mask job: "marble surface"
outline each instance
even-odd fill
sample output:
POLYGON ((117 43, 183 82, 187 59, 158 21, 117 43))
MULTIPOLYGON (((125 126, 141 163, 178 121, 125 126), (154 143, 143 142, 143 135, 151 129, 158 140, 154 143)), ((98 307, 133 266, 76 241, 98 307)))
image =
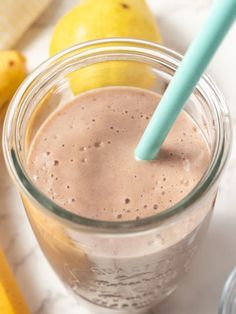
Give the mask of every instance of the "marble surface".
MULTIPOLYGON (((236 237, 236 204, 235 187, 236 181, 236 148, 234 142, 231 158, 221 184, 214 214, 207 237, 194 262, 192 270, 176 292, 154 310, 154 314, 216 314, 222 288, 227 276, 236 263, 236 248, 234 241, 236 237)), ((18 195, 5 170, 2 154, 0 154, 0 242, 8 257, 16 277, 33 314, 87 314, 87 311, 70 296, 48 264, 37 244, 18 195)), ((181 52, 185 51, 189 43, 199 29, 213 1, 207 0, 148 0, 150 5, 157 17, 166 45, 181 52)), ((30 71, 47 57, 49 42, 53 25, 62 14, 79 1, 71 0, 53 0, 51 5, 41 17, 22 38, 16 48, 23 50, 27 57, 30 71)), ((236 24, 235 24, 215 57, 208 70, 224 93, 232 113, 233 128, 236 129, 236 40, 236 24)))

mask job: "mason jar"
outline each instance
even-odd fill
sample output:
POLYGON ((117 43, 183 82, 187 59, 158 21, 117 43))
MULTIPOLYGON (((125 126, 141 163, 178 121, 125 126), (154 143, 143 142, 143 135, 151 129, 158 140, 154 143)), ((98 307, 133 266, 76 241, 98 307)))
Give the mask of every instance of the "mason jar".
POLYGON ((44 62, 25 80, 18 90, 9 107, 4 124, 3 147, 7 167, 18 189, 34 232, 46 257, 59 277, 82 303, 82 299, 93 313, 144 313, 171 294, 190 268, 192 260, 201 242, 204 238, 213 210, 220 178, 228 157, 231 144, 231 129, 229 113, 224 98, 212 80, 206 74, 202 77, 184 108, 185 112, 193 119, 202 133, 208 145, 210 153, 210 162, 201 179, 190 193, 176 204, 153 216, 133 221, 106 221, 91 219, 75 214, 60 206, 38 189, 28 173, 27 160, 31 144, 38 130, 51 114, 77 97, 71 90, 70 77, 74 72, 78 76, 81 89, 99 88, 110 85, 117 86, 126 85, 145 88, 163 94, 176 71, 182 59, 181 55, 169 49, 154 43, 139 40, 118 38, 97 40, 77 45, 62 52, 44 62), (94 77, 99 84, 92 84, 94 77), (119 76, 113 76, 119 71, 119 76))

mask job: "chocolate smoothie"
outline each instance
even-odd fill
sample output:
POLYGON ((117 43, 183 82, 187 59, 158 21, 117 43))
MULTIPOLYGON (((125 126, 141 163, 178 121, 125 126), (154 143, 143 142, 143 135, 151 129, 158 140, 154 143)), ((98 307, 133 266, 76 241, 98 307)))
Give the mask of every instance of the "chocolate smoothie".
MULTIPOLYGON (((150 162, 134 160, 134 150, 160 98, 158 94, 142 89, 127 87, 109 87, 87 92, 78 96, 75 100, 60 108, 47 119, 38 131, 31 145, 28 158, 28 167, 30 175, 36 186, 57 204, 69 211, 81 216, 98 220, 115 221, 137 220, 157 214, 167 209, 181 200, 192 190, 202 177, 209 165, 210 155, 208 146, 200 130, 189 115, 183 111, 180 115, 162 147, 156 160, 150 162)), ((68 232, 63 224, 55 221, 24 200, 29 217, 42 247, 53 266, 64 280, 78 295, 92 303, 107 308, 129 313, 141 311, 164 298, 174 290, 179 279, 188 270, 190 262, 198 244, 199 230, 207 225, 211 211, 212 203, 205 203, 199 209, 178 217, 175 221, 171 220, 162 228, 150 230, 145 236, 142 232, 134 237, 130 234, 126 236, 125 243, 122 235, 99 235, 92 237, 88 234, 68 232)))
POLYGON ((199 181, 207 168, 210 156, 208 147, 200 131, 189 116, 185 112, 181 113, 166 141, 157 159, 152 162, 135 161, 134 156, 134 150, 159 100, 159 95, 142 89, 119 87, 121 88, 107 88, 85 93, 51 116, 39 131, 31 148, 28 161, 30 173, 36 185, 49 197, 61 206, 72 212, 89 218, 112 221, 138 219, 156 214, 175 204, 188 194, 199 181))

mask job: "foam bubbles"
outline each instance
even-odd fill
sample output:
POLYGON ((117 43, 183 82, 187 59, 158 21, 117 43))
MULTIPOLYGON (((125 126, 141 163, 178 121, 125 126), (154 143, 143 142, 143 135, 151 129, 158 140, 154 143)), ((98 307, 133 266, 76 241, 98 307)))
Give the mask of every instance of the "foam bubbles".
POLYGON ((105 144, 102 142, 98 142, 100 141, 96 142, 95 141, 94 146, 95 148, 99 148, 103 146, 105 144))
POLYGON ((183 162, 183 167, 186 172, 189 172, 191 169, 191 165, 188 159, 184 159, 183 162))
POLYGON ((190 182, 188 179, 183 179, 180 181, 181 185, 187 186, 185 187, 189 186, 190 182))
MULTIPOLYGON (((78 210, 80 214, 87 209, 86 215, 101 218, 105 218, 119 221, 141 219, 150 215, 154 215, 175 203, 176 199, 181 199, 193 184, 192 174, 184 172, 189 168, 184 160, 188 159, 193 170, 195 166, 192 162, 192 151, 189 153, 186 147, 191 139, 191 131, 193 135, 193 144, 198 136, 196 126, 190 124, 190 132, 185 125, 179 127, 173 137, 174 145, 170 144, 157 161, 157 165, 149 163, 146 170, 143 162, 132 164, 133 160, 128 160, 129 156, 134 159, 132 141, 135 134, 145 127, 152 115, 152 108, 145 105, 145 100, 137 101, 132 104, 119 102, 115 98, 112 104, 112 98, 102 103, 104 107, 97 107, 101 101, 99 94, 88 94, 87 99, 88 104, 93 101, 92 97, 97 96, 97 103, 83 107, 84 103, 77 102, 76 106, 68 106, 68 114, 67 121, 61 113, 60 124, 56 124, 57 121, 52 119, 52 124, 47 126, 50 132, 41 133, 42 148, 36 160, 37 169, 34 165, 32 173, 38 175, 42 186, 47 190, 48 186, 53 186, 53 195, 59 204, 65 203, 70 211, 78 210), (84 207, 83 200, 79 192, 83 192, 84 199, 90 196, 91 182, 94 186, 94 199, 89 200, 88 206, 84 207), (132 150, 127 159, 122 159, 124 154, 128 153, 123 149, 117 150, 123 143, 128 144, 132 150), (117 199, 112 196, 112 189, 116 190, 117 199), (101 211, 93 212, 95 203, 101 211), (184 182, 180 183, 180 179, 188 179, 189 183, 184 182), (74 185, 81 182, 79 191, 74 185), (111 190, 111 192, 103 198, 100 196, 111 190), (41 169, 43 162, 47 162, 45 168, 41 169), (47 175, 47 187, 43 184, 47 175), (106 166, 102 164, 104 160, 108 160, 106 166), (59 136, 57 140, 53 139, 55 135, 59 136), (56 130, 53 125, 59 125, 56 130), (106 111, 107 117, 102 116, 106 111), (110 163, 109 155, 113 158, 110 163), (82 176, 86 176, 82 183, 82 176), (158 168, 160 161, 161 167, 158 168)), ((38 180, 37 176, 33 176, 32 180, 38 180)))
POLYGON ((130 199, 128 198, 125 199, 125 204, 129 204, 130 203, 130 199))

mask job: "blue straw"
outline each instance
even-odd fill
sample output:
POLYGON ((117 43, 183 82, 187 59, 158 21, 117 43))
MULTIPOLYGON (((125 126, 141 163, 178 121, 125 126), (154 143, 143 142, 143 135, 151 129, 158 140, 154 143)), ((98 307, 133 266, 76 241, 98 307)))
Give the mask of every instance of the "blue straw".
POLYGON ((164 94, 151 119, 135 151, 135 157, 139 160, 152 160, 156 158, 161 146, 168 134, 180 112, 186 102, 190 96, 201 76, 235 19, 236 15, 236 0, 217 0, 214 5, 210 14, 203 28, 191 45, 169 85, 164 94))

